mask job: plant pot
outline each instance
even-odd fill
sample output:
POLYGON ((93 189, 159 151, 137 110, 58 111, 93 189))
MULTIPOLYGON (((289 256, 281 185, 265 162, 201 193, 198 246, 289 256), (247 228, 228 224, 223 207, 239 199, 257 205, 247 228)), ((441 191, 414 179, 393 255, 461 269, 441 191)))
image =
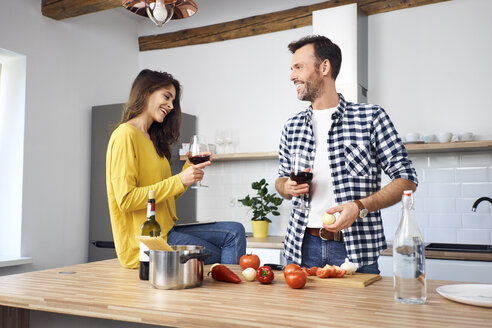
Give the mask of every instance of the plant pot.
POLYGON ((267 221, 251 221, 252 225, 253 235, 254 238, 266 238, 268 235, 269 222, 267 221))

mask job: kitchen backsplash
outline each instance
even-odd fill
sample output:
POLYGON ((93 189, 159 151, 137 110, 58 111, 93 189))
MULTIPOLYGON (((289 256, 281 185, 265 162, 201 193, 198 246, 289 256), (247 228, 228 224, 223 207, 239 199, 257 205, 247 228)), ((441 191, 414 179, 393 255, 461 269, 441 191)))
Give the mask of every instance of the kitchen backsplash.
MULTIPOLYGON (((492 197, 492 152, 488 151, 475 152, 417 154, 410 156, 416 168, 420 183, 415 196, 416 216, 426 242, 448 242, 492 244, 492 205, 487 202, 481 202, 475 213, 471 211, 473 201, 482 196, 492 197)), ((215 220, 219 221, 232 220, 243 223, 247 232, 251 232, 250 213, 237 200, 249 194, 253 196, 255 192, 251 187, 252 182, 265 178, 269 184, 270 191, 274 191, 274 183, 277 176, 278 161, 273 159, 267 160, 218 161, 205 169, 205 178, 203 183, 210 187, 198 189, 197 205, 198 221, 215 220)), ((388 241, 392 240, 400 219, 401 212, 399 203, 382 211, 385 234, 388 241)), ((280 217, 271 217, 273 222, 270 226, 269 234, 273 236, 285 235, 291 205, 290 201, 285 200, 280 207, 280 217)), ((383 175, 383 185, 391 181, 383 175)))

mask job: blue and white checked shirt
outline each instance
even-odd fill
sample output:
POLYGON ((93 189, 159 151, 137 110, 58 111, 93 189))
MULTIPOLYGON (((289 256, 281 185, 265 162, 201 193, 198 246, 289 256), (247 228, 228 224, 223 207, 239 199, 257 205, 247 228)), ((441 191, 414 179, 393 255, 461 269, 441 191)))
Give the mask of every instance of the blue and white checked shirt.
MULTIPOLYGON (((340 93, 340 101, 332 117, 333 122, 327 136, 329 159, 332 171, 333 184, 336 203, 341 204, 366 197, 381 189, 381 169, 392 179, 404 178, 418 184, 417 176, 400 137, 386 112, 380 106, 347 102, 340 93)), ((378 260, 379 253, 387 247, 385 239, 380 211, 371 212, 363 219, 359 218, 348 228, 343 230, 343 236, 348 256, 359 267, 371 264, 378 260)), ((315 141, 312 126, 312 106, 287 120, 281 137, 279 149, 279 177, 289 177, 291 170, 291 154, 297 151, 305 153, 310 160, 310 166, 314 171, 318 169, 313 167, 315 150, 315 141)), ((302 256, 302 243, 308 219, 308 211, 292 208, 284 244, 284 254, 288 260, 301 264, 302 256)), ((297 204, 301 199, 294 197, 292 203, 297 204)), ((327 208, 333 205, 327 203, 327 208)))

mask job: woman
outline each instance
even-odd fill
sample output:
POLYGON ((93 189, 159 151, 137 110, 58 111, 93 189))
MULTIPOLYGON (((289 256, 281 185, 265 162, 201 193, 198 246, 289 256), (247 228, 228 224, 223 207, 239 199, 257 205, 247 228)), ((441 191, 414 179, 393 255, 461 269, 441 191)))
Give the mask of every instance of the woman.
POLYGON ((221 222, 210 224, 173 227, 178 219, 176 215, 175 200, 191 185, 203 179, 203 167, 211 165, 210 161, 196 165, 186 162, 180 174, 172 175, 169 162, 171 156, 170 145, 178 140, 181 121, 181 109, 180 105, 181 85, 170 74, 145 69, 141 71, 133 83, 126 109, 118 126, 112 134, 108 146, 106 162, 106 178, 109 207, 114 240, 118 259, 124 267, 137 268, 139 264, 139 238, 141 226, 146 219, 146 209, 149 190, 155 190, 156 218, 161 227, 161 233, 170 245, 200 245, 205 247, 205 252, 213 255, 205 262, 238 263, 239 257, 245 253, 245 232, 242 224, 235 222, 221 222))

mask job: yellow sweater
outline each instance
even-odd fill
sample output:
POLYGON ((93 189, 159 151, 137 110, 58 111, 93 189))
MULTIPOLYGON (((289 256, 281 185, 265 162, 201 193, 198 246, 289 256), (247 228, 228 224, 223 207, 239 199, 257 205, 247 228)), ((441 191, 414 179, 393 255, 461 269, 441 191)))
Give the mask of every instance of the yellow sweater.
MULTIPOLYGON (((106 181, 110 215, 114 241, 118 258, 123 267, 138 268, 139 264, 139 242, 137 238, 140 234, 141 226, 146 219, 146 212, 149 190, 155 190, 156 212, 156 219, 161 227, 161 234, 166 236, 178 218, 176 216, 175 199, 181 195, 186 189, 177 175, 172 176, 170 166, 167 159, 158 155, 152 142, 140 130, 128 123, 123 123, 113 132, 108 145, 106 160, 106 181)), ((183 170, 187 167, 186 162, 183 170)))

